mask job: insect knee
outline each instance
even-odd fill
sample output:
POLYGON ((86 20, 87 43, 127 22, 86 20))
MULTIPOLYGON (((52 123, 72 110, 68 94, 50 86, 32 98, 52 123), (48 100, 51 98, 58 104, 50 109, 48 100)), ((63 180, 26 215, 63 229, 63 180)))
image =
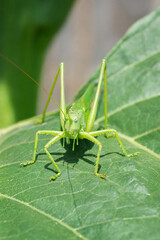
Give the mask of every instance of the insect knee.
POLYGON ((106 138, 110 138, 115 137, 116 133, 117 132, 107 132, 109 133, 105 133, 104 135, 106 138))
POLYGON ((99 144, 99 151, 103 150, 102 149, 102 144, 99 144))
POLYGON ((47 148, 48 148, 45 144, 44 149, 45 150, 43 151, 48 152, 47 148))

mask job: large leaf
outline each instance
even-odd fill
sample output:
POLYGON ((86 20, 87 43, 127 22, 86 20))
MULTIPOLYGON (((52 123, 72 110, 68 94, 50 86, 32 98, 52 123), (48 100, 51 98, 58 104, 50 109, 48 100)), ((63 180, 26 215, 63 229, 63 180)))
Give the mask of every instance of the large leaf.
MULTIPOLYGON (((81 141, 73 153, 69 144, 64 149, 60 141, 50 147, 50 151, 62 171, 62 175, 55 182, 49 182, 49 177, 55 175, 54 167, 45 154, 43 149, 45 144, 50 138, 46 135, 39 137, 38 154, 37 161, 34 165, 20 168, 19 163, 31 160, 33 152, 35 133, 39 130, 60 130, 60 122, 57 113, 51 114, 43 125, 34 125, 34 119, 23 122, 3 131, 0 141, 0 161, 1 165, 0 178, 0 190, 1 194, 0 205, 1 216, 0 225, 0 239, 7 239, 124 239, 159 239, 160 233, 160 136, 160 46, 160 9, 134 25, 120 42, 112 51, 107 58, 108 66, 108 93, 109 127, 117 129, 128 153, 140 151, 139 156, 128 158, 123 156, 116 139, 107 139, 102 136, 98 137, 103 147, 100 160, 100 173, 108 174, 105 180, 94 176, 94 164, 96 160, 97 150, 96 146, 87 141, 81 141)), ((97 128, 103 127, 103 105, 101 102, 96 123, 97 128)), ((78 94, 77 99, 91 81, 97 81, 99 69, 78 94)))
MULTIPOLYGON (((44 1, 38 0, 29 0, 25 1, 21 0, 1 0, 0 11, 0 52, 5 55, 38 81, 40 80, 41 70, 45 52, 48 45, 62 25, 62 24, 66 18, 74 0, 48 0, 44 1)), ((13 66, 2 58, 0 53, 0 128, 5 127, 16 122, 35 115, 36 111, 37 93, 38 88, 29 81, 28 78, 13 66)))

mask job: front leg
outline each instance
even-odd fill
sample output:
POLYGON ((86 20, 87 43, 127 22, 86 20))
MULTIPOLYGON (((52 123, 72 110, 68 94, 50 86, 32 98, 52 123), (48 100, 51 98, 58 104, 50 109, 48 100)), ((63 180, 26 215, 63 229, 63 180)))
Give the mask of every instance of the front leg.
POLYGON ((98 150, 97 158, 95 168, 95 175, 99 177, 103 178, 107 175, 103 174, 99 174, 98 171, 99 161, 102 148, 102 145, 97 139, 90 135, 90 133, 84 132, 80 132, 79 135, 79 137, 83 139, 83 138, 87 139, 92 142, 98 145, 99 149, 98 150))
POLYGON ((51 155, 48 150, 49 146, 50 146, 62 138, 66 137, 65 136, 65 134, 66 133, 62 132, 60 134, 56 136, 52 139, 45 145, 44 149, 47 155, 55 167, 58 173, 54 176, 50 178, 50 180, 54 180, 59 176, 61 175, 61 172, 59 168, 51 155))
POLYGON ((38 131, 36 134, 35 138, 35 142, 33 155, 32 160, 25 163, 24 163, 19 164, 25 166, 35 163, 37 151, 38 140, 38 136, 41 134, 50 135, 58 135, 62 133, 61 131, 38 131))
POLYGON ((139 153, 138 152, 130 154, 127 153, 122 143, 116 130, 112 129, 104 129, 106 130, 101 130, 93 132, 90 132, 90 135, 93 136, 98 136, 103 134, 106 135, 104 136, 108 138, 112 137, 116 137, 117 140, 121 148, 123 153, 126 157, 130 157, 135 156, 139 153))

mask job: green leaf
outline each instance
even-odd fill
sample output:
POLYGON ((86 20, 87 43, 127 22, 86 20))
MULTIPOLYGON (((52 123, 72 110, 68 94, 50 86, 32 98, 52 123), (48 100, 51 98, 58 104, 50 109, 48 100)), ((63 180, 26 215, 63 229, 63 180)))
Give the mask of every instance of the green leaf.
MULTIPOLYGON (((101 155, 99 172, 107 175, 106 180, 94 176, 94 165, 98 150, 96 145, 84 140, 80 142, 73 153, 70 145, 62 148, 62 142, 58 142, 50 147, 50 152, 56 161, 63 174, 54 182, 49 182, 49 177, 55 176, 55 169, 44 152, 44 146, 50 138, 46 135, 39 137, 38 156, 35 164, 25 167, 20 167, 19 164, 32 159, 35 134, 38 130, 60 130, 60 124, 58 113, 50 114, 43 125, 34 125, 34 119, 18 124, 1 132, 0 145, 0 217, 0 239, 104 239, 159 239, 160 233, 160 143, 160 60, 160 10, 157 10, 134 25, 107 57, 108 81, 108 105, 109 127, 116 129, 128 153, 141 152, 137 157, 128 158, 123 156, 115 138, 107 139, 103 136, 97 137, 103 146, 101 155)), ((97 128, 102 127, 104 119, 103 114, 103 105, 101 102, 96 121, 97 128)), ((76 96, 77 99, 92 81, 97 81, 99 70, 98 70, 76 96)))
POLYGON ((38 90, 37 86, 27 79, 29 78, 20 72, 16 67, 11 65, 8 61, 6 61, 1 57, 1 53, 10 59, 39 82, 40 78, 42 65, 46 51, 51 40, 53 39, 65 20, 75 0, 49 0, 45 1, 35 0, 29 0, 25 1, 19 0, 1 0, 0 15, 0 70, 0 86, 4 91, 0 95, 0 128, 5 127, 18 121, 34 116, 36 112, 36 106, 38 90))

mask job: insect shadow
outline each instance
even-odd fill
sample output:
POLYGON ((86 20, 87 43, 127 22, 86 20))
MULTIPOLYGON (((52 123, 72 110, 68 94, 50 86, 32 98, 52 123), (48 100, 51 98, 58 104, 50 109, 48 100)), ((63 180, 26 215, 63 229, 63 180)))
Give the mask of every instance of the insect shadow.
MULTIPOLYGON (((95 166, 97 155, 92 153, 85 153, 89 150, 93 148, 94 145, 95 144, 90 141, 86 139, 81 140, 80 138, 78 143, 79 144, 75 146, 75 151, 72 150, 73 142, 73 140, 71 139, 69 144, 65 142, 65 146, 64 147, 66 151, 67 152, 62 153, 54 152, 50 152, 53 157, 56 156, 61 156, 55 160, 56 163, 61 162, 69 164, 72 164, 73 169, 77 163, 78 165, 79 159, 80 161, 82 160, 91 165, 95 166), (92 161, 89 159, 90 157, 95 158, 95 161, 92 161)), ((50 162, 46 164, 45 164, 44 168, 49 170, 55 173, 57 173, 57 171, 53 168, 49 166, 53 164, 50 162)), ((124 155, 118 152, 109 152, 101 155, 101 158, 105 157, 105 156, 113 154, 117 154, 123 156, 125 156, 124 155)), ((44 153, 41 153, 37 154, 36 161, 38 156, 47 155, 44 153)), ((99 164, 98 170, 99 172, 101 168, 101 164, 99 164)), ((62 146, 63 145, 63 141, 61 141, 62 146)), ((48 160, 49 162, 49 159, 48 160)))
MULTIPOLYGON (((82 160, 94 166, 95 164, 95 162, 88 159, 90 158, 87 157, 95 157, 95 161, 96 159, 96 154, 86 153, 85 152, 91 149, 94 145, 95 144, 91 142, 86 139, 83 140, 79 139, 78 145, 75 145, 75 151, 72 151, 73 141, 71 138, 70 143, 70 144, 65 141, 65 145, 64 147, 66 151, 66 152, 63 153, 51 152, 51 154, 53 157, 56 156, 60 156, 59 158, 55 160, 56 163, 61 162, 69 164, 72 164, 73 168, 79 161, 80 160, 82 160)), ((55 172, 53 173, 57 173, 55 169, 48 167, 53 164, 51 163, 47 163, 45 166, 45 168, 49 170, 55 172)), ((63 145, 63 141, 61 141, 62 146, 63 145)), ((99 166, 99 170, 100 168, 102 166, 99 166)), ((38 155, 40 155, 39 153, 38 155)), ((44 154, 45 156, 45 153, 44 154)))

